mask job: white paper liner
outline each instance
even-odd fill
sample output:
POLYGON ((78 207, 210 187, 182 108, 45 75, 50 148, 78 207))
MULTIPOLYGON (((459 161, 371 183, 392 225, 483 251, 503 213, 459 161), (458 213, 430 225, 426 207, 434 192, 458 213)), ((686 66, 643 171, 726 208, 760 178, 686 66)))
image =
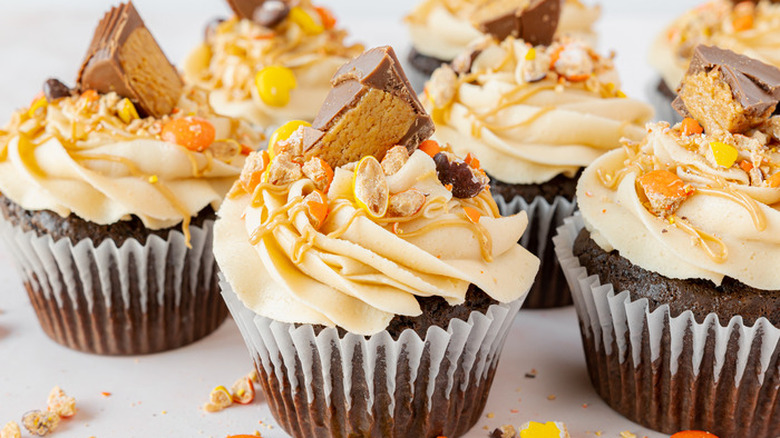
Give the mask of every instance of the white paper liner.
MULTIPOLYGON (((485 314, 473 311, 467 321, 453 319, 447 330, 435 326, 429 327, 425 340, 408 328, 394 341, 387 330, 368 337, 347 333, 341 339, 335 327, 324 328, 316 335, 312 326, 283 323, 261 316, 244 306, 229 284, 221 278, 222 294, 234 319, 261 374, 273 374, 280 379, 277 390, 284 392, 287 383, 295 394, 285 394, 294 398, 306 394, 302 401, 316 410, 339 411, 339 401, 345 402, 347 414, 354 407, 361 416, 377 416, 376 409, 386 409, 385 415, 392 418, 398 399, 417 399, 424 394, 413 394, 416 379, 427 379, 422 406, 435 410, 441 398, 454 399, 457 391, 467 392, 469 388, 487 382, 488 387, 482 390, 485 398, 512 320, 522 304, 523 298, 507 304, 492 305, 485 314), (355 387, 367 386, 368 398, 354 399, 355 387), (333 369, 333 357, 340 358, 341 367, 333 369), (405 380, 400 369, 408 370, 412 380, 405 380), (318 395, 324 395, 324 404, 318 395)), ((310 414, 303 412, 292 413, 288 410, 307 410, 302 406, 286 407, 288 412, 272 404, 272 411, 279 422, 292 436, 343 436, 336 430, 326 434, 315 434, 303 424, 310 414), (295 424, 284 427, 288 420, 295 424)), ((455 437, 469 429, 478 418, 484 406, 484 400, 470 400, 463 406, 464 412, 476 409, 472 404, 479 405, 472 421, 457 417, 461 412, 448 412, 455 417, 426 421, 422 423, 446 422, 439 434, 455 437), (455 424, 470 421, 466 427, 455 424)), ((349 424, 334 425, 330 426, 362 435, 367 432, 349 424)), ((271 400, 280 398, 266 390, 266 397, 271 400)), ((351 413, 336 422, 347 423, 351 413)), ((417 436, 415 430, 408 430, 409 436, 417 436)), ((414 415, 425 415, 422 411, 414 415)))
POLYGON ((701 324, 695 320, 693 312, 689 310, 672 318, 669 305, 661 305, 651 311, 647 298, 632 301, 628 290, 616 294, 611 284, 602 285, 597 275, 589 275, 573 252, 574 241, 585 224, 579 211, 558 228, 558 233, 554 239, 556 252, 570 287, 579 319, 586 353, 597 356, 588 358, 589 373, 598 392, 611 406, 631 419, 652 428, 670 433, 687 428, 705 429, 722 436, 742 436, 775 438, 780 427, 780 408, 775 402, 780 381, 780 329, 761 316, 752 326, 745 325, 741 316, 735 316, 722 325, 715 313, 709 313, 701 324), (618 368, 626 366, 635 371, 627 374, 618 368), (615 364, 605 363, 615 357, 619 360, 615 364), (634 394, 636 399, 627 401, 627 394, 634 394))
POLYGON ((118 247, 113 239, 105 239, 96 247, 90 238, 83 239, 74 244, 67 237, 54 241, 50 235, 39 236, 33 231, 27 231, 4 220, 0 222, 0 233, 14 259, 44 329, 55 341, 72 348, 100 354, 142 354, 174 348, 194 341, 216 329, 227 314, 220 302, 216 277, 217 267, 212 253, 213 220, 206 220, 202 227, 190 226, 192 249, 187 249, 185 235, 180 230, 170 230, 167 239, 151 234, 143 245, 136 239, 128 238, 118 247), (123 318, 123 327, 112 327, 110 317, 123 318), (125 336, 132 346, 120 339, 110 339, 115 335, 125 336))
POLYGON ((569 200, 561 196, 556 196, 551 204, 544 197, 538 196, 530 203, 521 196, 515 196, 509 203, 501 195, 493 195, 502 216, 509 216, 524 210, 528 216, 528 226, 519 243, 540 259, 539 273, 523 308, 545 308, 565 306, 572 303, 567 284, 559 267, 552 242, 552 237, 557 227, 563 224, 564 219, 571 216, 577 207, 576 200, 569 200))

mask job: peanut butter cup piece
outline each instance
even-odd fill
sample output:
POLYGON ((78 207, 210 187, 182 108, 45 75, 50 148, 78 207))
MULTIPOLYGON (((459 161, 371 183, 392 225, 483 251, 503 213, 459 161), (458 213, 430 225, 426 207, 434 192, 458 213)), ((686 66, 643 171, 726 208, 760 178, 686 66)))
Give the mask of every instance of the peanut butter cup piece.
POLYGON ((678 89, 678 96, 671 105, 684 117, 690 117, 697 120, 708 133, 723 132, 740 133, 764 122, 773 114, 780 99, 780 69, 740 54, 716 47, 700 45, 695 48, 689 68, 678 89))
POLYGON ((171 113, 182 94, 183 83, 176 69, 165 56, 162 50, 144 24, 132 3, 132 1, 111 9, 99 23, 79 73, 77 82, 82 90, 93 89, 101 93, 114 92, 131 100, 142 115, 158 117, 171 113))
POLYGON ((306 158, 317 155, 334 168, 359 159, 367 155, 373 155, 380 161, 389 149, 397 145, 401 145, 412 151, 435 131, 433 121, 425 111, 407 78, 392 48, 385 46, 369 50, 343 66, 337 71, 332 80, 333 86, 311 127, 304 131, 303 151, 306 158))
POLYGON ((472 20, 478 29, 484 33, 489 34, 501 41, 510 36, 521 39, 533 45, 549 45, 552 41, 559 22, 561 10, 561 0, 490 0, 476 10, 472 20))

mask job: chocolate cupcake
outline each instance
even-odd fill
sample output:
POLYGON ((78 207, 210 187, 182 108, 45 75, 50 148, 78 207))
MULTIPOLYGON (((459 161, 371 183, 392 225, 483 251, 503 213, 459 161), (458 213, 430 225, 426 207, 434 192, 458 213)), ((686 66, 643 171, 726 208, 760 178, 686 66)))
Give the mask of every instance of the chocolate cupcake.
POLYGON ((241 169, 249 146, 257 146, 262 139, 245 124, 212 113, 205 91, 185 86, 149 33, 131 2, 113 9, 101 20, 74 90, 55 79, 47 80, 42 94, 27 108, 16 112, 1 134, 0 181, 2 219, 0 230, 19 267, 25 287, 45 333, 60 344, 82 351, 101 354, 144 354, 175 348, 192 342, 215 330, 228 313, 220 298, 211 243, 215 211, 241 169))
POLYGON ((410 86, 391 47, 371 49, 340 69, 332 81, 336 84, 312 126, 302 126, 289 137, 277 136, 272 158, 261 152, 250 155, 241 177, 220 210, 215 229, 215 254, 224 277, 222 293, 247 343, 273 415, 284 430, 295 437, 392 436, 434 437, 463 435, 481 417, 508 328, 535 276, 539 260, 516 243, 526 224, 525 213, 500 218, 484 173, 428 138, 434 126, 410 86))
POLYGON ((536 0, 532 2, 518 0, 506 2, 498 7, 483 0, 473 0, 458 2, 449 2, 438 0, 423 0, 405 19, 410 31, 412 46, 408 59, 414 70, 412 77, 415 88, 419 89, 435 70, 443 64, 449 63, 460 54, 469 50, 487 35, 493 36, 501 40, 510 34, 515 37, 521 37, 538 23, 546 26, 544 16, 559 17, 558 35, 565 35, 596 45, 597 37, 593 28, 600 15, 600 6, 587 6, 579 0, 536 0), (511 21, 516 21, 518 29, 514 32, 507 33, 507 29, 512 27, 511 21), (528 18, 524 20, 517 17, 525 13, 528 18))
POLYGON ((584 171, 576 192, 581 214, 560 227, 555 246, 575 298, 590 377, 597 391, 609 405, 633 421, 669 434, 684 429, 703 429, 722 437, 776 438, 780 423, 780 275, 770 262, 780 227, 780 191, 779 116, 772 116, 780 97, 780 70, 736 53, 702 45, 696 49, 675 105, 686 118, 674 127, 665 122, 648 125, 648 135, 641 143, 626 142, 625 147, 602 156, 584 171))
POLYGON ((281 0, 251 1, 228 0, 229 5, 236 15, 226 20, 215 20, 207 26, 204 41, 190 53, 184 65, 185 79, 210 91, 210 104, 218 113, 242 119, 264 128, 275 127, 290 119, 302 119, 311 122, 316 114, 316 110, 330 90, 329 79, 339 67, 363 51, 361 44, 347 45, 343 42, 348 33, 337 26, 336 19, 328 9, 314 4, 309 0, 301 0, 293 3, 281 0))
POLYGON ((571 304, 571 298, 555 257, 551 242, 552 232, 575 208, 574 196, 576 183, 581 169, 603 153, 619 146, 622 137, 638 140, 644 133, 644 125, 653 115, 650 105, 626 97, 620 90, 618 76, 611 59, 600 56, 584 43, 567 38, 556 39, 549 45, 532 46, 526 42, 509 37, 499 44, 489 39, 477 50, 459 57, 451 67, 445 65, 436 71, 426 85, 423 102, 435 118, 437 139, 451 144, 455 152, 464 156, 471 152, 479 156, 481 166, 491 178, 491 189, 503 214, 511 214, 523 210, 529 214, 529 228, 521 243, 542 260, 540 275, 525 304, 526 308, 556 307, 571 304))
POLYGON ((716 46, 743 54, 775 66, 780 66, 780 54, 777 50, 777 41, 780 36, 780 4, 775 1, 764 0, 758 1, 711 0, 692 9, 676 19, 658 35, 652 46, 649 59, 652 66, 658 71, 660 78, 656 83, 651 84, 649 94, 658 114, 659 119, 674 122, 682 121, 679 114, 671 109, 669 105, 676 95, 676 90, 687 69, 695 47, 700 44, 716 46))

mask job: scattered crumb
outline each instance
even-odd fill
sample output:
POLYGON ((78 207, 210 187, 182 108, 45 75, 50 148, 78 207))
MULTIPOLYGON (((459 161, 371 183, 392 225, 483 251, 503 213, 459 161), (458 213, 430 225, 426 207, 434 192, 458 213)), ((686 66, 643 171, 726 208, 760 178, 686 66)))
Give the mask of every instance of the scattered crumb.
POLYGON ((490 419, 491 419, 495 417, 495 414, 491 412, 490 412, 486 414, 486 417, 490 419))
POLYGON ((19 425, 15 421, 11 421, 6 424, 0 431, 0 438, 21 438, 21 431, 19 425))
POLYGON ((586 403, 584 403, 580 406, 582 406, 582 408, 588 408, 588 404, 586 403))
POLYGON ((551 401, 556 400, 556 395, 552 394, 547 396, 547 399, 551 401))
POLYGON ((167 410, 163 410, 161 413, 164 415, 168 414, 167 413, 167 410))
POLYGON ((111 396, 113 394, 109 392, 101 392, 100 394, 105 398, 107 398, 111 396))
POLYGON ((511 409, 510 412, 510 413, 515 414, 519 413, 519 410, 515 409, 511 409))
POLYGON ((535 378, 537 375, 537 370, 535 369, 533 369, 529 372, 525 373, 525 377, 531 379, 535 378))
POLYGON ((637 436, 635 434, 628 431, 624 431, 620 432, 620 437, 623 438, 637 438, 637 436))

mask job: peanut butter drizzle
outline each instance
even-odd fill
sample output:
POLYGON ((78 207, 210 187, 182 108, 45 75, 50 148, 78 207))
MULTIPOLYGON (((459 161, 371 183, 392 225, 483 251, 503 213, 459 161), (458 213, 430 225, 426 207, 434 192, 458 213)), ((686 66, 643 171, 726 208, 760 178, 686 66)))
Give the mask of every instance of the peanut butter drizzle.
POLYGON ((416 230, 410 232, 406 232, 395 226, 394 231, 396 235, 402 238, 408 238, 418 236, 434 230, 446 227, 459 226, 464 226, 470 228, 480 244, 480 251, 483 259, 489 263, 493 261, 492 252, 492 239, 484 226, 471 222, 464 213, 460 219, 445 219, 424 226, 416 230))
POLYGON ((721 197, 732 201, 740 205, 747 210, 757 231, 764 231, 767 225, 766 221, 766 217, 759 207, 757 202, 753 199, 743 194, 728 188, 719 189, 705 188, 696 188, 694 194, 703 194, 721 197))
POLYGON ((542 108, 535 113, 527 119, 523 121, 510 125, 502 126, 491 124, 483 120, 485 119, 480 120, 483 127, 493 131, 506 131, 523 127, 529 125, 548 113, 555 110, 557 108, 551 106, 542 108))
POLYGON ((712 235, 695 228, 686 221, 681 219, 675 215, 671 215, 670 218, 671 225, 685 232, 693 237, 696 242, 715 263, 724 263, 728 257, 728 249, 723 241, 712 235), (718 253, 709 246, 708 241, 714 243, 720 247, 718 253))
POLYGON ((254 245, 258 244, 263 237, 270 232, 277 226, 285 222, 289 223, 290 218, 287 212, 303 202, 303 196, 298 196, 291 199, 281 207, 269 213, 267 217, 261 221, 261 223, 253 232, 250 237, 250 243, 254 245))

